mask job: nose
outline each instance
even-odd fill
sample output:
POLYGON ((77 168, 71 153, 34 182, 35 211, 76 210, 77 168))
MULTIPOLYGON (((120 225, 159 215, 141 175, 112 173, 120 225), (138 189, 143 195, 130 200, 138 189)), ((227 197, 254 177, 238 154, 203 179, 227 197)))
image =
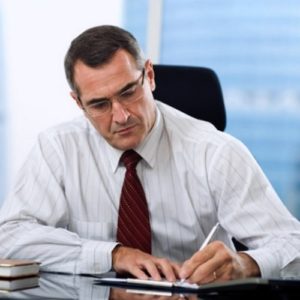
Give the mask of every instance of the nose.
POLYGON ((117 101, 113 101, 112 106, 112 111, 113 121, 120 124, 124 124, 127 122, 130 115, 130 114, 126 108, 121 103, 117 101))

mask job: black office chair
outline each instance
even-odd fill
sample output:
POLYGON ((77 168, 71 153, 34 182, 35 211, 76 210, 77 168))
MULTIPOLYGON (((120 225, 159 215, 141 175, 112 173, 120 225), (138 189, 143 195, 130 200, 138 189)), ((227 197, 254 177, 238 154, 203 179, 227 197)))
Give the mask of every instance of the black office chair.
MULTIPOLYGON (((221 87, 217 76, 215 72, 209 68, 185 66, 165 65, 154 65, 156 88, 153 94, 155 98, 196 118, 208 121, 214 125, 219 130, 224 131, 226 124, 226 114, 221 87)), ((234 238, 233 237, 233 242, 237 250, 240 251, 247 250, 247 247, 234 238)))
POLYGON ((188 114, 198 119, 209 121, 219 130, 224 131, 226 124, 226 114, 221 87, 217 76, 215 72, 209 68, 185 66, 165 65, 154 65, 156 88, 153 94, 155 98, 188 114))

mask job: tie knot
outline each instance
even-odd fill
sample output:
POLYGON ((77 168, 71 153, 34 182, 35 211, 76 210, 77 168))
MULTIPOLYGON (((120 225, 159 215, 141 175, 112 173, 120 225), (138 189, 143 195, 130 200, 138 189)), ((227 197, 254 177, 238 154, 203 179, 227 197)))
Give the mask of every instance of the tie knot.
POLYGON ((122 155, 120 161, 123 162, 127 170, 128 169, 132 169, 136 167, 137 163, 141 160, 141 156, 136 152, 133 150, 126 150, 122 155))

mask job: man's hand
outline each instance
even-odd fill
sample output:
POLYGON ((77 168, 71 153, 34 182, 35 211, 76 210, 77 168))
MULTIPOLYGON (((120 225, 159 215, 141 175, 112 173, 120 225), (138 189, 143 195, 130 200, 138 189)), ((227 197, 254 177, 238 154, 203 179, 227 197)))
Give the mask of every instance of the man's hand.
POLYGON ((186 279, 190 282, 195 283, 202 284, 214 281, 225 281, 240 278, 244 278, 254 276, 260 276, 260 270, 257 264, 250 256, 245 253, 236 253, 229 249, 226 245, 219 241, 216 241, 211 243, 202 250, 195 253, 191 258, 184 262, 179 272, 180 278, 186 279))
POLYGON ((116 272, 121 274, 126 272, 131 274, 136 277, 142 279, 147 279, 150 277, 156 280, 161 280, 163 276, 170 281, 175 281, 178 277, 179 265, 166 259, 162 258, 158 258, 151 255, 143 252, 137 249, 121 246, 117 246, 112 253, 112 261, 113 267, 116 272))

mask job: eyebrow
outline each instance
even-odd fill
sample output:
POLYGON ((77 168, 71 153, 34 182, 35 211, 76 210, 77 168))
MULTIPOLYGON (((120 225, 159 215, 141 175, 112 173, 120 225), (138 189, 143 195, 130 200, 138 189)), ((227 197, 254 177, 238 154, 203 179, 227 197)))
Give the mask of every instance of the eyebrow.
MULTIPOLYGON (((119 95, 121 94, 125 91, 127 90, 136 84, 137 84, 140 78, 140 77, 136 80, 128 83, 118 91, 111 97, 114 97, 115 95, 119 95)), ((108 100, 111 99, 107 97, 103 97, 101 98, 94 98, 87 101, 85 105, 89 106, 99 102, 108 100)))

